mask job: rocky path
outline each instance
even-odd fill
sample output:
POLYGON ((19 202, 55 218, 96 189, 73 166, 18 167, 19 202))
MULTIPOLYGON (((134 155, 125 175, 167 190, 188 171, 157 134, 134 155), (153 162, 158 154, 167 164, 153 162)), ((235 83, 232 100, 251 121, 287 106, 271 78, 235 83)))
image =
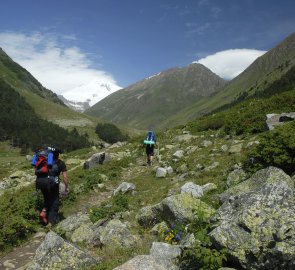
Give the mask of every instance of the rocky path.
MULTIPOLYGON (((33 258, 37 249, 44 239, 46 233, 40 232, 34 235, 29 241, 22 245, 14 248, 14 250, 7 254, 3 257, 0 257, 0 270, 25 270, 33 258)), ((98 205, 112 196, 113 190, 116 188, 111 185, 106 184, 107 191, 101 191, 103 192, 89 194, 86 199, 82 200, 84 201, 78 205, 76 211, 79 212, 86 212, 92 207, 98 205)), ((145 170, 144 166, 138 164, 130 168, 123 170, 123 174, 121 177, 121 181, 127 181, 132 177, 141 173, 145 170)))

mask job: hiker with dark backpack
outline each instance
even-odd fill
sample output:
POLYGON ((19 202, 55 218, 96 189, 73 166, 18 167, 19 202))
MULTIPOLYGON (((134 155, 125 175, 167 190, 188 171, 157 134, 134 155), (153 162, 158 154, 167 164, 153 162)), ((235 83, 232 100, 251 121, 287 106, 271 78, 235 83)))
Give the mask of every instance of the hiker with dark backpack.
POLYGON ((65 192, 69 193, 67 170, 65 163, 59 157, 61 150, 55 147, 45 147, 36 152, 33 158, 32 164, 35 168, 36 182, 36 188, 41 190, 44 198, 44 207, 40 213, 40 216, 44 224, 53 225, 59 222, 59 192, 60 174, 62 173, 65 186, 65 192))
POLYGON ((150 130, 147 133, 146 137, 144 141, 144 146, 145 144, 147 159, 147 165, 152 165, 152 163, 154 155, 154 147, 156 144, 156 137, 154 132, 150 130))

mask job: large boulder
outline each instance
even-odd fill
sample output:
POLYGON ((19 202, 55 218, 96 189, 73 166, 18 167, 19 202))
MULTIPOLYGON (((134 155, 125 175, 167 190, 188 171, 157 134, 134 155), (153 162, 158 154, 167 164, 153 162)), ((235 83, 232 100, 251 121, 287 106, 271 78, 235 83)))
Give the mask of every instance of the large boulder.
POLYGON ((211 220, 215 223, 214 228, 210 235, 213 242, 218 248, 226 248, 235 264, 238 264, 241 269, 295 269, 295 225, 294 221, 295 211, 294 184, 290 177, 281 170, 273 167, 270 167, 259 171, 249 179, 229 190, 234 196, 228 197, 211 220))
POLYGON ((289 112, 291 113, 274 114, 267 114, 266 117, 267 117, 266 124, 268 130, 272 130, 276 126, 284 124, 285 122, 292 121, 295 119, 295 112, 289 112))
POLYGON ((282 170, 274 167, 269 167, 269 168, 261 170, 257 172, 250 178, 237 185, 230 188, 223 193, 220 197, 221 201, 223 202, 227 200, 232 196, 241 195, 239 194, 247 193, 260 188, 267 183, 271 184, 283 181, 287 182, 290 186, 294 187, 294 183, 289 176, 285 174, 282 170))
POLYGON ((99 227, 98 230, 100 241, 103 245, 109 246, 113 246, 130 247, 135 245, 138 241, 138 237, 134 236, 130 231, 127 224, 126 223, 122 223, 121 221, 117 219, 113 219, 105 226, 99 227))
POLYGON ((213 209, 205 203, 196 198, 193 197, 189 194, 185 193, 168 197, 158 204, 152 206, 148 206, 141 209, 136 217, 140 225, 150 228, 162 221, 166 221, 170 223, 180 223, 185 224, 193 220, 197 217, 197 212, 202 212, 205 216, 210 217, 214 213, 214 209, 213 209))
POLYGON ((91 156, 88 160, 84 162, 83 168, 85 169, 89 169, 97 166, 101 164, 103 164, 111 159, 111 157, 108 153, 104 152, 100 152, 102 153, 97 153, 91 156))
POLYGON ((36 251, 34 259, 31 265, 26 270, 42 270, 51 269, 53 270, 57 269, 61 270, 76 269, 86 269, 99 264, 100 263, 100 259, 92 257, 80 249, 65 241, 63 238, 51 231, 46 236, 43 242, 36 251))

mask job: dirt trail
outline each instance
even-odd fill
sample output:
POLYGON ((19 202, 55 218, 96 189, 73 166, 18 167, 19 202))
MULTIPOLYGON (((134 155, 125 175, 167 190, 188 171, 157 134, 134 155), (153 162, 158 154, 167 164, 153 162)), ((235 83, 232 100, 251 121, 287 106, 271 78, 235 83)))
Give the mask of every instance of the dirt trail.
POLYGON ((34 234, 33 238, 23 245, 15 248, 14 249, 13 251, 9 253, 5 256, 1 258, 0 259, 0 270, 9 270, 13 269, 22 270, 26 269, 27 265, 31 262, 35 254, 36 249, 37 249, 42 242, 46 234, 47 233, 41 232, 34 234))

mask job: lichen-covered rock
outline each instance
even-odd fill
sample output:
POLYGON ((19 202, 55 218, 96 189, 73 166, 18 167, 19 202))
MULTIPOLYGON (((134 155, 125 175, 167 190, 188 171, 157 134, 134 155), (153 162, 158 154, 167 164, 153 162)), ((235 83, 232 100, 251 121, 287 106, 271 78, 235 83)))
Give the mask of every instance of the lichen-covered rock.
POLYGON ((206 217, 210 217, 216 211, 205 203, 189 194, 184 193, 168 197, 163 200, 158 204, 152 206, 148 206, 140 209, 139 213, 136 218, 141 226, 148 228, 152 227, 156 224, 165 221, 172 223, 180 223, 185 224, 191 221, 197 217, 197 212, 202 212, 206 217))
MULTIPOLYGON (((65 235, 67 239, 71 239, 71 238, 73 234, 79 227, 87 225, 89 228, 92 224, 93 225, 88 215, 80 212, 79 213, 72 215, 68 217, 62 221, 58 224, 55 230, 61 235, 65 235)), ((75 239, 77 239, 76 236, 75 239)))
POLYGON ((158 262, 153 256, 147 255, 139 255, 124 263, 124 264, 113 269, 114 270, 170 270, 170 269, 165 267, 158 262))
POLYGON ((271 167, 259 171, 249 179, 234 187, 235 196, 231 197, 224 202, 212 219, 215 224, 215 229, 209 234, 216 246, 226 248, 234 261, 239 264, 242 269, 295 269, 295 225, 294 221, 295 211, 294 184, 290 177, 278 168, 271 167))
POLYGON ((234 196, 249 192, 260 188, 267 183, 269 184, 278 183, 282 181, 284 181, 288 183, 291 187, 294 187, 294 183, 289 176, 285 174, 282 170, 274 167, 268 167, 268 168, 261 170, 257 172, 250 178, 235 186, 230 188, 223 193, 220 197, 221 201, 223 202, 227 200, 232 196, 234 196))
POLYGON ((150 255, 152 256, 168 269, 173 270, 177 270, 178 268, 176 265, 177 256, 178 258, 181 254, 181 250, 180 246, 167 244, 168 243, 158 242, 153 242, 150 251, 150 255))
POLYGON ((73 232, 71 236, 71 241, 74 243, 81 243, 83 242, 88 244, 92 243, 94 236, 94 228, 93 224, 87 223, 85 223, 80 226, 74 231, 73 232))
POLYGON ((179 195, 171 196, 166 198, 161 202, 163 211, 160 214, 161 218, 166 221, 185 224, 189 222, 194 220, 197 216, 197 212, 200 211, 206 216, 209 217, 214 213, 214 209, 208 206, 207 204, 196 198, 195 198, 188 194, 177 194, 179 195))
POLYGON ((36 254, 32 263, 26 270, 48 270, 46 269, 55 270, 82 269, 86 269, 92 266, 98 265, 100 263, 100 259, 94 258, 78 248, 67 242, 64 239, 53 232, 49 232, 46 236, 43 242, 36 251, 36 254))
POLYGON ((116 245, 117 246, 126 247, 130 247, 135 245, 138 240, 138 238, 131 233, 126 223, 122 223, 121 221, 117 219, 113 219, 103 227, 99 227, 98 229, 99 233, 100 241, 103 245, 110 246, 116 245))
POLYGON ((162 206, 161 204, 158 204, 154 205, 150 205, 140 209, 136 217, 137 220, 140 225, 146 228, 150 228, 159 223, 162 221, 160 215, 160 214, 163 210, 162 211, 162 206))

